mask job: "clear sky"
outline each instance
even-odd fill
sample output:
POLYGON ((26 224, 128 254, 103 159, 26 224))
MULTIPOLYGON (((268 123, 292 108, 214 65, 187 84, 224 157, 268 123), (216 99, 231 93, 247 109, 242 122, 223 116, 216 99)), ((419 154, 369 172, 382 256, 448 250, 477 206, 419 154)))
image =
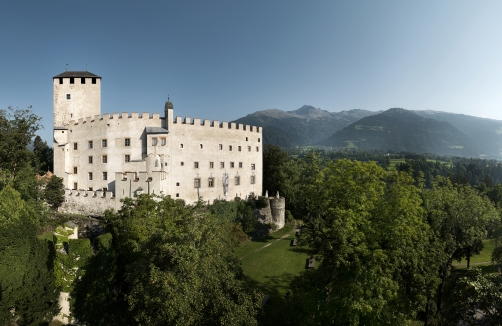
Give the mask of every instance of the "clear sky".
POLYGON ((502 120, 502 1, 407 1, 334 1, 257 0, 199 1, 24 0, 5 0, 0 3, 0 108, 33 106, 33 111, 42 117, 45 129, 39 133, 51 144, 53 105, 52 77, 65 71, 66 64, 73 70, 87 70, 102 77, 102 113, 125 112, 162 112, 169 93, 176 115, 230 121, 259 110, 269 109, 294 110, 306 104, 330 111, 357 109, 384 110, 393 107, 418 110, 436 110, 460 113, 502 120))

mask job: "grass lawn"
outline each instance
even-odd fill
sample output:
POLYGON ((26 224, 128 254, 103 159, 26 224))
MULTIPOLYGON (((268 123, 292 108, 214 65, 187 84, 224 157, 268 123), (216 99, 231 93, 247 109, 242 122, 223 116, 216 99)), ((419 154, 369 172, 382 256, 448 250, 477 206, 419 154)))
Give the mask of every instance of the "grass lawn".
POLYGON ((245 277, 248 283, 270 297, 264 309, 264 315, 260 317, 260 322, 265 325, 280 324, 284 317, 281 315, 287 311, 286 307, 287 301, 283 298, 289 289, 291 281, 305 269, 307 254, 304 249, 291 246, 291 242, 295 237, 294 224, 289 224, 282 229, 272 234, 266 238, 245 243, 236 249, 235 253, 241 259, 245 277))
MULTIPOLYGON (((477 267, 481 269, 483 273, 497 273, 497 266, 491 262, 491 256, 492 252, 495 247, 495 243, 491 240, 483 240, 484 247, 480 254, 471 257, 471 262, 470 267, 477 267)), ((465 270, 467 267, 467 262, 465 259, 460 262, 454 261, 452 265, 458 270, 465 270)))

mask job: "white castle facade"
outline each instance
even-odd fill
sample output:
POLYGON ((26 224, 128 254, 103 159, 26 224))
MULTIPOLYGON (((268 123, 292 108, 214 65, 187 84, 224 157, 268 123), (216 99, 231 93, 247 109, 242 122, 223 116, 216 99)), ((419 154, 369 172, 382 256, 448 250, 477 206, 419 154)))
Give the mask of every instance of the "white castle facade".
POLYGON ((117 113, 101 115, 100 98, 101 77, 88 72, 73 72, 67 71, 53 78, 54 88, 54 174, 63 178, 66 189, 65 200, 62 209, 67 212, 94 215, 101 215, 106 208, 120 209, 120 199, 144 193, 169 195, 175 199, 182 199, 189 203, 195 202, 201 198, 206 201, 221 199, 245 198, 250 195, 262 195, 262 128, 234 123, 175 117, 172 103, 168 101, 165 105, 163 117, 158 113, 117 113))

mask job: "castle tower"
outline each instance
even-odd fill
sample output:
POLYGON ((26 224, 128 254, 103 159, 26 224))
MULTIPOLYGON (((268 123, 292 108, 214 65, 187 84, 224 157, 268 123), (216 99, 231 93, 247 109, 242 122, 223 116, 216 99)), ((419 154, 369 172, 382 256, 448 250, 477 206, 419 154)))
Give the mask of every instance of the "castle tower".
POLYGON ((77 120, 80 118, 93 117, 100 114, 100 93, 101 77, 86 71, 67 71, 54 77, 53 76, 54 94, 54 128, 64 128, 68 125, 70 120, 77 120))

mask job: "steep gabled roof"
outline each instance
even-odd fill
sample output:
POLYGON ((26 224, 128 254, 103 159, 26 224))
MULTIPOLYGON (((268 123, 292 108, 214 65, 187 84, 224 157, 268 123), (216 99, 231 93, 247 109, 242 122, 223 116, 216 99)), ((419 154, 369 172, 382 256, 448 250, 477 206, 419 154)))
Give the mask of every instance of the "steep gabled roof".
POLYGON ((66 78, 73 77, 78 78, 85 77, 100 78, 101 80, 101 77, 87 71, 67 71, 65 72, 53 77, 53 79, 55 78, 68 77, 66 78))

